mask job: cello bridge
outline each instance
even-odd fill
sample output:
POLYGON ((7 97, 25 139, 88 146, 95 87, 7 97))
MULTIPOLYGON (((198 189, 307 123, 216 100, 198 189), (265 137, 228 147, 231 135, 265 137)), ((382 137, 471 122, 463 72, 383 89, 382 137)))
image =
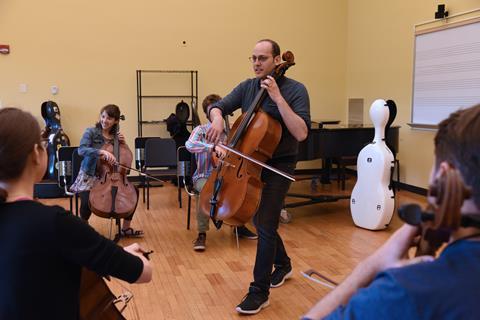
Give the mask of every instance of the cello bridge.
POLYGON ((220 160, 220 163, 224 166, 235 168, 236 167, 235 165, 230 163, 223 160, 220 160))

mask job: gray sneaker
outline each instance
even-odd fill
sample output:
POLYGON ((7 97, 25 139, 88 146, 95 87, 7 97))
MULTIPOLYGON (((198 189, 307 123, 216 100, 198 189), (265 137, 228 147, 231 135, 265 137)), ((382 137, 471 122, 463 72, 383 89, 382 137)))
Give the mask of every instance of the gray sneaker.
POLYGON ((204 251, 206 248, 206 233, 199 233, 197 238, 194 242, 194 244, 193 249, 196 251, 204 251))

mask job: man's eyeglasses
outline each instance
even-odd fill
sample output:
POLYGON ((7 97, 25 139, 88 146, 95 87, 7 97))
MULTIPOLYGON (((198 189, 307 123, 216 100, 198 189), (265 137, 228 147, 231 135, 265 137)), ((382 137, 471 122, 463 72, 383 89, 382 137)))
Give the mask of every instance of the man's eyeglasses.
POLYGON ((253 55, 249 57, 249 59, 252 63, 256 63, 257 61, 257 60, 261 63, 262 63, 268 60, 271 56, 265 56, 261 55, 257 57, 258 56, 253 55))

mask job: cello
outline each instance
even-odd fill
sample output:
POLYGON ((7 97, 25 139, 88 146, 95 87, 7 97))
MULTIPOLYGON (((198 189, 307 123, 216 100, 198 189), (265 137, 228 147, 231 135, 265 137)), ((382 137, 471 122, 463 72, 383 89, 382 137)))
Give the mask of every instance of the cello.
MULTIPOLYGON (((100 178, 95 183, 90 192, 89 202, 92 212, 100 217, 118 219, 127 217, 135 211, 138 199, 138 194, 133 184, 128 181, 127 177, 128 169, 131 165, 133 158, 132 152, 125 143, 120 143, 118 138, 119 126, 117 123, 116 126, 113 143, 107 143, 101 148, 115 155, 117 163, 112 165, 101 159, 96 163, 100 178)), ((126 118, 122 115, 119 119, 123 120, 126 118)), ((120 224, 118 226, 120 230, 120 224)))
MULTIPOLYGON (((102 277, 86 268, 82 268, 81 274, 80 295, 80 320, 123 320, 127 319, 122 314, 123 311, 132 297, 132 293, 125 293, 118 297, 115 296, 102 278, 102 277), (119 301, 125 304, 119 309, 117 309, 116 305, 119 301)), ((106 280, 110 280, 107 276, 106 280)))
MULTIPOLYGON (((227 137, 227 141, 225 145, 226 155, 208 179, 200 194, 200 206, 203 212, 208 213, 218 230, 221 226, 223 221, 234 226, 242 225, 249 221, 257 210, 260 202, 263 185, 261 178, 262 167, 259 163, 265 162, 271 158, 279 143, 282 133, 282 129, 280 123, 269 115, 261 110, 261 106, 268 94, 265 88, 261 88, 246 112, 241 115, 234 123, 227 137), (247 156, 244 158, 240 153, 247 156)), ((283 76, 288 68, 295 65, 293 52, 287 51, 282 56, 284 62, 278 65, 272 72, 271 76, 276 80, 283 76)))
POLYGON ((419 227, 421 237, 417 245, 415 256, 429 255, 434 256, 441 246, 449 241, 451 232, 461 227, 473 227, 480 228, 480 223, 478 220, 471 218, 468 214, 462 215, 460 210, 463 204, 464 200, 470 198, 471 194, 471 190, 465 186, 463 179, 459 171, 452 166, 445 163, 441 165, 439 175, 429 188, 428 193, 429 203, 425 211, 417 204, 408 204, 404 205, 398 209, 398 213, 401 220, 408 224, 419 227))
MULTIPOLYGON (((102 277, 96 273, 84 267, 81 270, 81 279, 79 296, 80 300, 79 306, 80 320, 123 320, 127 319, 121 314, 133 297, 132 293, 127 291, 116 297, 103 279, 110 281, 110 276, 102 277)), ((154 252, 151 250, 143 253, 146 259, 150 260, 149 255, 154 252)))

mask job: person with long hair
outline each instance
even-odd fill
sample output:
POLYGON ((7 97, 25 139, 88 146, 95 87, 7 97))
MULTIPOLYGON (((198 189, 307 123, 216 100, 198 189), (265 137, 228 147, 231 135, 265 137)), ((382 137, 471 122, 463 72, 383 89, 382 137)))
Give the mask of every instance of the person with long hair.
MULTIPOLYGON (((81 201, 80 210, 80 216, 84 221, 88 221, 92 213, 89 203, 90 191, 94 184, 96 177, 97 161, 101 158, 111 164, 115 164, 116 160, 115 156, 108 151, 101 149, 105 144, 113 140, 116 131, 116 127, 119 123, 121 114, 120 108, 112 103, 103 107, 100 111, 99 121, 92 127, 87 128, 82 136, 78 150, 79 155, 83 156, 80 171, 75 181, 70 188, 71 191, 79 193, 81 201)), ((124 219, 121 229, 121 233, 116 236, 117 241, 121 237, 143 237, 143 231, 132 229, 131 224, 134 214, 134 212, 124 219)), ((118 133, 119 142, 126 145, 125 138, 122 133, 118 133)))
POLYGON ((144 255, 144 250, 136 243, 124 248, 98 234, 93 228, 59 206, 47 206, 33 200, 34 184, 42 179, 47 165, 46 141, 41 141, 39 124, 31 114, 15 108, 0 109, 0 277, 0 319, 79 319, 79 295, 81 268, 85 267, 103 276, 109 275, 133 283, 150 282, 152 275, 151 265, 144 255))

